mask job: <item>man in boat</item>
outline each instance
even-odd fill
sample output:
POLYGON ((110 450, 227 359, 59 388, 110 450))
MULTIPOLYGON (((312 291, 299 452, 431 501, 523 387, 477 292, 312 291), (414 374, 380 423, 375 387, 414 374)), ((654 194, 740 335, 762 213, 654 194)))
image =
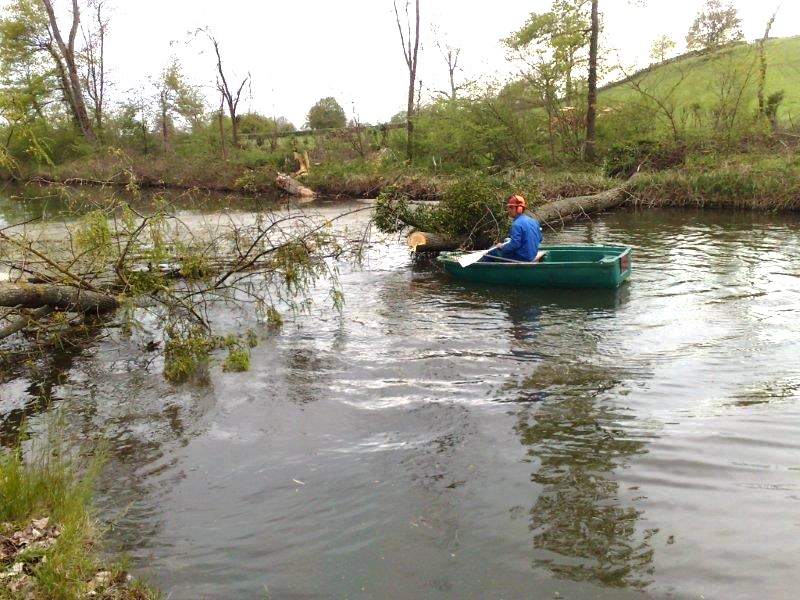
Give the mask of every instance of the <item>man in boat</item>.
POLYGON ((504 242, 493 247, 482 260, 486 261, 509 260, 513 261, 530 262, 536 257, 542 237, 541 226, 537 220, 525 213, 526 201, 521 194, 513 194, 506 199, 507 213, 512 220, 508 237, 504 242))

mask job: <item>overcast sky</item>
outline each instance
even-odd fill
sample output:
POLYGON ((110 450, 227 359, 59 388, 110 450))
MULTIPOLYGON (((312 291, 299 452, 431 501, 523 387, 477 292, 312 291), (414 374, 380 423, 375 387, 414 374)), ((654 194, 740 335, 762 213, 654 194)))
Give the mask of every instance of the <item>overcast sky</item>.
MULTIPOLYGON (((226 72, 237 83, 250 72, 253 81, 239 110, 250 108, 268 116, 283 116, 301 128, 310 107, 323 97, 334 96, 350 118, 357 115, 362 122, 385 122, 404 108, 408 78, 391 0, 308 0, 295 2, 231 0, 108 0, 114 7, 111 17, 107 63, 119 97, 125 89, 146 85, 148 76, 156 76, 169 62, 171 55, 179 58, 190 81, 206 88, 212 102, 215 62, 209 40, 189 34, 200 27, 209 27, 219 42, 226 72)), ((524 23, 531 11, 544 12, 551 5, 548 0, 491 0, 486 2, 459 0, 420 0, 422 43, 419 58, 419 77, 430 91, 447 87, 447 65, 435 45, 435 39, 461 49, 459 78, 506 79, 510 70, 499 41, 524 23)), ((671 36, 683 48, 685 34, 703 2, 699 0, 646 0, 641 8, 626 0, 599 0, 604 19, 606 47, 615 47, 625 64, 647 64, 651 42, 662 33, 671 36)), ((767 21, 781 0, 735 0, 747 40, 761 37, 767 21)), ((784 0, 771 34, 778 37, 800 34, 800 1, 784 0)), ((403 17, 404 0, 397 0, 403 17)))

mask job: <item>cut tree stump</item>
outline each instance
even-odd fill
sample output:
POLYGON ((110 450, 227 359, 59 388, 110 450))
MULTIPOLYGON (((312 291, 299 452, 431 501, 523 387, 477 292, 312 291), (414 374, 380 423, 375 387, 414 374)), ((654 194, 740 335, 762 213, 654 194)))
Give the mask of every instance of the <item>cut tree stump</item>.
POLYGON ((412 251, 419 252, 433 252, 451 250, 460 246, 465 240, 458 241, 445 235, 415 230, 407 237, 407 242, 412 251))

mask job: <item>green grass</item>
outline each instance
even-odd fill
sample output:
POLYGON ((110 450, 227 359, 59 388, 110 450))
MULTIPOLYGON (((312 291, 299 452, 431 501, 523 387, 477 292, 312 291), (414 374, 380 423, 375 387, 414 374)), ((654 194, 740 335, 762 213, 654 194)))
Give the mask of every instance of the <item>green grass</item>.
MULTIPOLYGON (((53 426, 44 443, 36 443, 23 451, 21 446, 14 449, 0 449, 0 535, 7 536, 24 529, 34 519, 48 517, 51 526, 56 526, 59 532, 52 546, 46 547, 29 547, 19 550, 15 556, 0 561, 0 572, 7 572, 16 563, 25 563, 25 574, 21 578, 27 583, 20 589, 12 589, 20 577, 5 578, 0 582, 0 598, 27 598, 70 599, 84 597, 93 587, 90 583, 99 570, 108 570, 112 579, 123 573, 122 562, 109 567, 102 561, 97 543, 99 535, 90 511, 93 482, 103 462, 101 452, 87 458, 69 449, 57 433, 59 426, 53 426)), ((98 593, 98 597, 126 599, 158 597, 155 592, 138 583, 121 586, 105 586, 104 595, 98 593)))
POLYGON ((684 167, 658 172, 642 173, 635 182, 632 190, 634 203, 649 206, 695 206, 736 208, 775 211, 800 209, 800 163, 790 158, 766 154, 751 153, 716 156, 707 161, 700 157, 692 157, 684 167))
MULTIPOLYGON (((642 70, 631 76, 631 80, 639 82, 643 88, 660 98, 669 99, 688 113, 698 104, 701 109, 709 109, 716 105, 724 92, 724 83, 735 82, 745 88, 745 100, 748 108, 755 109, 758 66, 757 46, 753 44, 740 44, 707 53, 686 55, 642 70)), ((780 118, 797 120, 800 116, 800 36, 770 39, 766 45, 767 68, 765 88, 765 96, 782 89, 786 97, 777 112, 780 118)), ((629 81, 623 80, 605 87, 598 96, 601 106, 613 108, 638 100, 639 95, 631 86, 629 81)))

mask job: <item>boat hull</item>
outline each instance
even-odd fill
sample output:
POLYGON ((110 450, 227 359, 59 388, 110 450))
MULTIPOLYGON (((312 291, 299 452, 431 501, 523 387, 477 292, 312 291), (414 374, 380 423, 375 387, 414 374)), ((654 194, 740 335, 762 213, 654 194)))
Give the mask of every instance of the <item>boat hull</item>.
POLYGON ((630 276, 632 268, 631 248, 624 246, 567 245, 539 247, 546 254, 536 263, 496 262, 478 262, 462 268, 458 262, 459 253, 441 253, 437 259, 448 273, 462 280, 492 284, 531 287, 602 288, 617 288, 630 276))

